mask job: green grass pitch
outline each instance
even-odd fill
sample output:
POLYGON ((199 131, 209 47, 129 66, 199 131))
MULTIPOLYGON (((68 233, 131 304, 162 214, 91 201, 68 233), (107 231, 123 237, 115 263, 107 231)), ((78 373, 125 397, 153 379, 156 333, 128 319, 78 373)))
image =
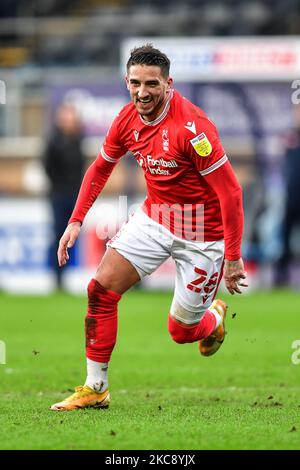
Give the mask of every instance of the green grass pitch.
POLYGON ((226 340, 218 353, 210 358, 200 357, 197 344, 178 345, 171 340, 167 331, 167 317, 172 294, 131 291, 124 296, 120 304, 118 341, 112 358, 109 377, 112 402, 108 410, 80 410, 72 412, 50 412, 48 406, 71 393, 73 387, 83 383, 85 374, 83 323, 86 307, 86 298, 60 294, 43 297, 17 297, 0 294, 0 339, 6 343, 7 362, 0 365, 1 398, 0 405, 0 449, 104 449, 108 450, 137 449, 299 449, 300 421, 300 366, 291 362, 293 340, 300 339, 299 317, 299 293, 286 291, 222 297, 229 303, 226 340))

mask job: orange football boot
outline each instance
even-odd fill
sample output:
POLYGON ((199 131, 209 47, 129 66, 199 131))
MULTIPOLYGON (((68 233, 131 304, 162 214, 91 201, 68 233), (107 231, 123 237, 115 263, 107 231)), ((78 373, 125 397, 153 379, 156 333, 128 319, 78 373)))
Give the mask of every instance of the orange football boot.
POLYGON ((217 299, 212 304, 209 309, 214 309, 218 312, 222 319, 220 325, 207 337, 199 341, 199 347, 200 353, 204 356, 210 356, 216 353, 222 344, 224 340, 226 332, 225 331, 225 320, 227 309, 228 308, 224 301, 217 299))
POLYGON ((50 408, 50 410, 55 411, 67 411, 84 408, 90 407, 97 408, 108 408, 110 401, 110 397, 108 389, 100 393, 95 391, 87 385, 82 386, 75 387, 75 393, 65 399, 61 402, 53 404, 50 408))

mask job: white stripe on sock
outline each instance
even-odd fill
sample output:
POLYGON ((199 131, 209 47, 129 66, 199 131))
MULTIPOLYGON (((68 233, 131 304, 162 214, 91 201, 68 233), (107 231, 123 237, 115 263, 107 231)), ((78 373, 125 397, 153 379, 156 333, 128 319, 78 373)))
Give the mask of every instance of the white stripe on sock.
POLYGON ((217 311, 217 310, 213 308, 209 308, 209 311, 215 316, 216 320, 216 328, 220 325, 222 321, 222 317, 221 316, 217 311))

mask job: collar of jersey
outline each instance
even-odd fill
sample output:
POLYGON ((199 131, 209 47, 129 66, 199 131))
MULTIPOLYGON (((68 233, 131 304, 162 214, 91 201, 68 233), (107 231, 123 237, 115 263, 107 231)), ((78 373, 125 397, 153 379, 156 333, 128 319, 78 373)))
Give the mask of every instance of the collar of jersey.
POLYGON ((168 112, 170 107, 170 103, 173 96, 173 89, 171 89, 170 92, 170 94, 166 104, 162 112, 155 120, 151 121, 145 121, 140 115, 140 118, 143 124, 150 126, 152 126, 156 125, 162 121, 164 119, 168 112))

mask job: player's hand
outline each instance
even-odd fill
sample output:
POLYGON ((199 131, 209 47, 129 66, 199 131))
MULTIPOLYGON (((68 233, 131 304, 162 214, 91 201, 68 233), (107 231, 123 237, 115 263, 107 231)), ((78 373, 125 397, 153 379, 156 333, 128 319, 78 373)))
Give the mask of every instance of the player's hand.
POLYGON ((242 292, 239 287, 240 286, 244 287, 248 287, 248 284, 244 281, 242 281, 246 279, 246 273, 244 269, 244 264, 242 258, 234 261, 225 260, 224 271, 224 278, 227 290, 232 294, 237 293, 241 294, 242 292))
POLYGON ((80 222, 73 222, 68 225, 63 235, 60 240, 58 249, 57 254, 58 259, 58 263, 61 268, 63 266, 69 261, 68 248, 74 247, 73 246, 78 237, 80 232, 81 226, 80 222))

